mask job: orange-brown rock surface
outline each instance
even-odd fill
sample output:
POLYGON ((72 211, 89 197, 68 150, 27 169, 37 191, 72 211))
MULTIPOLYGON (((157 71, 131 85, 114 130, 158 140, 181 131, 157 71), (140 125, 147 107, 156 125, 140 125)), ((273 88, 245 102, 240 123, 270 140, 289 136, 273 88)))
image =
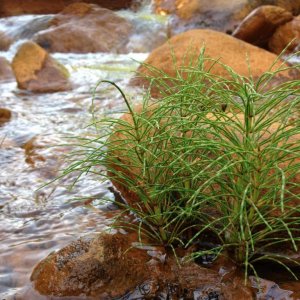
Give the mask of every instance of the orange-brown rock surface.
POLYGON ((52 19, 50 28, 36 34, 33 40, 47 50, 51 52, 70 52, 77 53, 100 52, 114 52, 121 53, 125 51, 125 46, 128 41, 132 27, 130 23, 113 12, 95 5, 83 3, 76 3, 67 7, 59 14, 52 19))
POLYGON ((233 33, 232 35, 237 38, 257 46, 264 48, 268 48, 268 42, 274 33, 277 27, 284 24, 293 19, 292 13, 278 6, 264 5, 266 6, 261 6, 252 11, 240 24, 233 33))
POLYGON ((19 88, 28 90, 34 92, 50 92, 61 91, 70 89, 70 84, 68 78, 69 74, 65 67, 52 58, 43 48, 32 42, 26 42, 20 47, 13 60, 12 66, 19 88))
POLYGON ((26 14, 54 14, 59 12, 69 5, 73 3, 80 2, 92 3, 97 4, 102 7, 109 9, 114 9, 116 10, 130 7, 135 1, 129 0, 67 0, 55 0, 51 1, 47 0, 11 0, 1 0, 0 7, 0 17, 11 16, 26 14))
MULTIPOLYGON (((175 293, 183 293, 185 288, 187 295, 191 295, 196 288, 211 285, 210 289, 214 289, 221 292, 220 277, 217 271, 204 268, 192 263, 183 264, 181 267, 177 264, 176 259, 162 249, 164 248, 147 247, 140 249, 136 247, 136 234, 101 234, 94 238, 83 238, 76 241, 55 253, 51 254, 36 266, 31 276, 35 288, 43 295, 60 296, 91 296, 97 299, 110 299, 114 297, 119 297, 129 292, 133 292, 137 286, 147 285, 144 296, 155 297, 161 292, 169 292, 167 287, 176 286, 175 293)), ((244 287, 235 289, 241 291, 248 292, 244 287)))
MULTIPOLYGON (((154 50, 144 62, 158 69, 173 77, 176 75, 176 70, 180 67, 190 65, 190 59, 186 57, 189 50, 197 58, 203 47, 205 47, 205 56, 219 61, 232 68, 234 71, 243 76, 249 76, 249 69, 253 77, 259 77, 270 68, 277 58, 277 56, 267 51, 230 36, 223 33, 207 29, 198 29, 189 31, 172 37, 169 41, 154 50), (177 61, 175 66, 174 59, 177 61)), ((132 80, 132 84, 143 85, 147 85, 147 80, 143 77, 144 75, 157 76, 156 72, 152 71, 145 65, 141 65, 137 72, 142 76, 132 80)), ((232 77, 229 73, 221 64, 218 63, 209 71, 213 74, 227 78, 232 77)), ((291 74, 290 72, 284 71, 277 75, 283 80, 290 78, 298 78, 300 74, 291 74)), ((275 69, 286 64, 279 60, 272 68, 275 69)), ((207 69, 211 66, 212 62, 206 61, 207 69)), ((194 59, 194 64, 197 62, 194 59)))
POLYGON ((268 46, 271 51, 277 54, 280 54, 285 48, 285 53, 287 53, 296 52, 300 50, 300 16, 296 16, 292 21, 288 22, 281 26, 279 26, 269 41, 268 46))

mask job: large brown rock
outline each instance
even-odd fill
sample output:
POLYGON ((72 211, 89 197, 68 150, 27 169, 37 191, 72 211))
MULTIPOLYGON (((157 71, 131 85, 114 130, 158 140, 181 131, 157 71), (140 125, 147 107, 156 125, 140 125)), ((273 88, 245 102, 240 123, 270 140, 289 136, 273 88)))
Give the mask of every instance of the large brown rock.
POLYGON ((80 2, 92 3, 97 4, 102 7, 109 9, 113 9, 117 10, 127 8, 136 2, 132 0, 74 0, 55 0, 51 1, 47 0, 11 0, 1 0, 0 9, 0 17, 19 15, 26 14, 54 14, 59 12, 63 10, 67 6, 73 3, 80 2))
POLYGON ((14 81, 14 77, 12 69, 10 64, 6 58, 2 57, 0 57, 0 82, 14 81))
POLYGON ((114 52, 121 53, 126 52, 125 46, 128 41, 132 27, 130 23, 123 18, 118 16, 113 12, 95 5, 82 3, 76 3, 69 6, 59 14, 52 19, 50 28, 36 34, 33 40, 44 48, 51 52, 70 52, 77 53, 100 52, 114 52))
POLYGON ((55 296, 91 296, 97 299, 109 299, 122 296, 130 291, 134 291, 137 286, 147 283, 149 288, 147 295, 152 299, 169 286, 177 286, 176 292, 191 289, 211 284, 220 290, 220 277, 217 271, 203 268, 193 263, 188 263, 180 268, 177 263, 175 258, 171 256, 167 256, 163 248, 145 247, 145 250, 136 248, 137 240, 136 234, 128 234, 124 235, 119 233, 113 235, 105 234, 101 234, 93 238, 83 238, 76 241, 55 253, 51 254, 36 266, 31 276, 34 286, 41 294, 55 296))
POLYGON ((261 6, 252 11, 241 23, 235 30, 232 35, 237 38, 247 42, 258 46, 264 48, 268 48, 268 42, 274 33, 277 27, 284 24, 293 19, 292 13, 287 11, 283 8, 277 6, 265 5, 266 6, 261 6))
POLYGON ((210 28, 225 32, 232 32, 239 23, 242 20, 254 9, 262 5, 273 5, 281 7, 291 12, 296 15, 300 12, 300 2, 292 0, 234 0, 230 1, 226 0, 156 0, 154 3, 154 10, 160 14, 171 14, 174 16, 170 25, 173 33, 177 33, 196 28, 210 28))
POLYGON ((13 69, 19 88, 35 92, 52 92, 68 90, 71 87, 68 79, 69 74, 67 70, 47 53, 43 48, 32 42, 26 42, 20 47, 13 60, 12 65, 13 69))
MULTIPOLYGON (((204 46, 205 48, 205 56, 223 63, 231 68, 240 75, 248 77, 250 71, 252 76, 257 78, 270 69, 273 64, 276 60, 277 56, 267 51, 230 36, 223 33, 205 29, 193 30, 174 36, 167 42, 153 51, 145 61, 145 65, 139 67, 137 73, 142 76, 133 79, 131 84, 140 85, 147 85, 148 80, 142 77, 146 75, 156 76, 157 72, 149 70, 146 65, 150 65, 164 72, 170 76, 175 78, 178 67, 190 65, 190 59, 186 57, 188 51, 192 52, 196 59, 204 46), (175 66, 174 59, 177 61, 175 66)), ((219 62, 209 71, 213 74, 229 79, 231 75, 219 62)), ((299 74, 292 74, 292 72, 284 71, 277 75, 282 80, 299 77, 299 74)), ((273 67, 273 70, 281 66, 286 66, 285 63, 279 60, 273 67)), ((210 68, 212 62, 206 60, 206 68, 210 68)), ((195 58, 194 63, 197 63, 195 58)))
POLYGON ((300 39, 300 16, 297 16, 291 21, 281 26, 279 26, 269 41, 268 46, 271 51, 277 54, 280 54, 285 49, 285 53, 289 53, 299 51, 300 39))

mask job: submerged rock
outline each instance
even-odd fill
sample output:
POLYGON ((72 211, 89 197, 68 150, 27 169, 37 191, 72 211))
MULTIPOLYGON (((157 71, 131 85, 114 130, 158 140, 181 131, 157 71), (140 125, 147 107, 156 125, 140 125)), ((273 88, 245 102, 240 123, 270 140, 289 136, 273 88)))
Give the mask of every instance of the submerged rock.
POLYGON ((129 39, 129 35, 132 29, 132 25, 128 21, 111 11, 92 4, 80 3, 76 3, 67 7, 59 14, 52 19, 50 28, 36 34, 33 40, 48 51, 53 52, 69 52, 78 53, 101 52, 112 52, 121 53, 126 52, 125 47, 129 39))
POLYGON ((274 33, 277 27, 284 24, 293 19, 293 15, 289 12, 282 8, 277 6, 265 5, 266 6, 261 6, 251 12, 241 23, 236 30, 231 34, 235 37, 252 44, 264 48, 268 48, 268 42, 274 33))
POLYGON ((68 79, 69 74, 65 67, 52 58, 43 48, 32 42, 25 42, 19 49, 13 60, 12 65, 13 69, 19 88, 34 92, 52 92, 68 90, 71 87, 68 79))
POLYGON ((0 82, 4 82, 11 81, 15 80, 13 72, 10 64, 6 58, 2 57, 0 57, 0 82))
POLYGON ((0 126, 7 122, 11 119, 12 114, 10 110, 5 108, 1 108, 0 106, 0 126))

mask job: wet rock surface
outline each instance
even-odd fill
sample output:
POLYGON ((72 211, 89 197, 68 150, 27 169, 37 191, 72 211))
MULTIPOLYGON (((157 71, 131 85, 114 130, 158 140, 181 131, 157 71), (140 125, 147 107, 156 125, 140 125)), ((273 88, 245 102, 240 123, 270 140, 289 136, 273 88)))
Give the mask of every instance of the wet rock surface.
POLYGON ((26 14, 50 14, 57 13, 64 9, 67 6, 75 2, 82 2, 98 4, 99 6, 110 9, 122 9, 127 8, 134 4, 138 1, 126 0, 90 0, 86 1, 78 0, 57 0, 53 1, 43 0, 25 0, 27 1, 19 0, 13 0, 15 1, 7 0, 2 0, 0 8, 0 17, 12 16, 26 14))
POLYGON ((267 6, 261 6, 251 12, 240 24, 232 34, 235 37, 254 45, 256 45, 262 48, 268 48, 268 42, 278 27, 292 20, 293 16, 291 12, 289 12, 282 8, 277 6, 267 6))
POLYGON ((34 36, 33 40, 48 51, 53 52, 69 52, 78 53, 103 52, 126 53, 125 45, 128 41, 133 26, 126 20, 113 12, 95 5, 83 3, 76 3, 69 6, 51 20, 51 27, 44 31, 39 32, 34 36))
POLYGON ((0 31, 0 51, 4 51, 8 50, 13 41, 14 40, 10 37, 4 32, 0 31))
POLYGON ((19 88, 34 92, 51 92, 69 90, 71 86, 68 80, 68 71, 59 63, 48 54, 43 48, 32 42, 25 42, 19 49, 12 62, 12 66, 19 88))
POLYGON ((115 297, 119 299, 153 299, 169 299, 168 297, 191 299, 236 299, 231 297, 243 295, 244 299, 252 299, 253 291, 248 287, 241 285, 241 281, 232 274, 234 280, 220 276, 217 270, 204 268, 192 262, 183 264, 179 266, 174 257, 166 252, 161 248, 147 246, 137 247, 135 241, 134 235, 119 234, 101 234, 93 238, 83 238, 74 242, 56 253, 51 254, 36 266, 31 276, 35 288, 43 295, 62 296, 89 296, 96 299, 111 299, 115 297), (200 297, 195 298, 196 294, 200 297))
POLYGON ((173 254, 161 247, 148 246, 137 243, 135 234, 123 233, 110 234, 104 233, 94 236, 84 237, 70 244, 61 250, 52 253, 38 264, 33 271, 31 277, 34 288, 41 294, 37 294, 32 290, 23 291, 23 298, 26 294, 34 299, 45 296, 51 296, 51 299, 58 299, 62 297, 78 299, 162 299, 228 300, 239 299, 250 300, 281 299, 292 300, 297 295, 297 286, 287 285, 279 285, 271 281, 251 276, 248 285, 245 285, 243 274, 238 272, 233 264, 224 258, 219 260, 209 267, 203 267, 193 262, 182 262, 179 255, 175 260, 173 254))
POLYGON ((7 122, 11 119, 12 115, 11 111, 9 109, 3 108, 0 107, 0 126, 7 122))

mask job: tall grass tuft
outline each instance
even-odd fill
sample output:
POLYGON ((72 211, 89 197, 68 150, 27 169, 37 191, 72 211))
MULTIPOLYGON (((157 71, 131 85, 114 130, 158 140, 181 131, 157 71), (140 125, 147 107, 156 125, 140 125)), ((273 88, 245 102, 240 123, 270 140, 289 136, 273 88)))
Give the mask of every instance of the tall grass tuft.
POLYGON ((123 207, 124 211, 133 212, 137 221, 127 225, 137 230, 141 239, 144 235, 154 243, 174 248, 198 244, 198 251, 192 254, 194 258, 208 253, 227 255, 245 270, 245 279, 251 273, 256 274, 255 264, 263 260, 275 262, 283 266, 296 277, 290 265, 292 259, 279 250, 299 251, 300 233, 300 126, 298 117, 300 106, 300 81, 293 80, 273 86, 269 84, 280 70, 270 71, 257 78, 240 76, 227 66, 222 65, 230 76, 226 79, 213 75, 210 71, 214 64, 222 63, 206 58, 203 51, 198 58, 186 67, 178 68, 176 78, 171 78, 166 74, 149 66, 159 77, 150 78, 151 86, 160 90, 162 97, 157 101, 152 100, 149 92, 145 94, 143 103, 138 108, 132 107, 122 91, 129 112, 121 119, 105 118, 94 121, 102 131, 99 137, 85 140, 82 144, 84 157, 71 164, 64 174, 79 170, 81 174, 91 172, 99 174, 101 179, 109 178, 122 191, 127 202, 123 207), (211 245, 209 249, 203 246, 207 241, 211 245))

